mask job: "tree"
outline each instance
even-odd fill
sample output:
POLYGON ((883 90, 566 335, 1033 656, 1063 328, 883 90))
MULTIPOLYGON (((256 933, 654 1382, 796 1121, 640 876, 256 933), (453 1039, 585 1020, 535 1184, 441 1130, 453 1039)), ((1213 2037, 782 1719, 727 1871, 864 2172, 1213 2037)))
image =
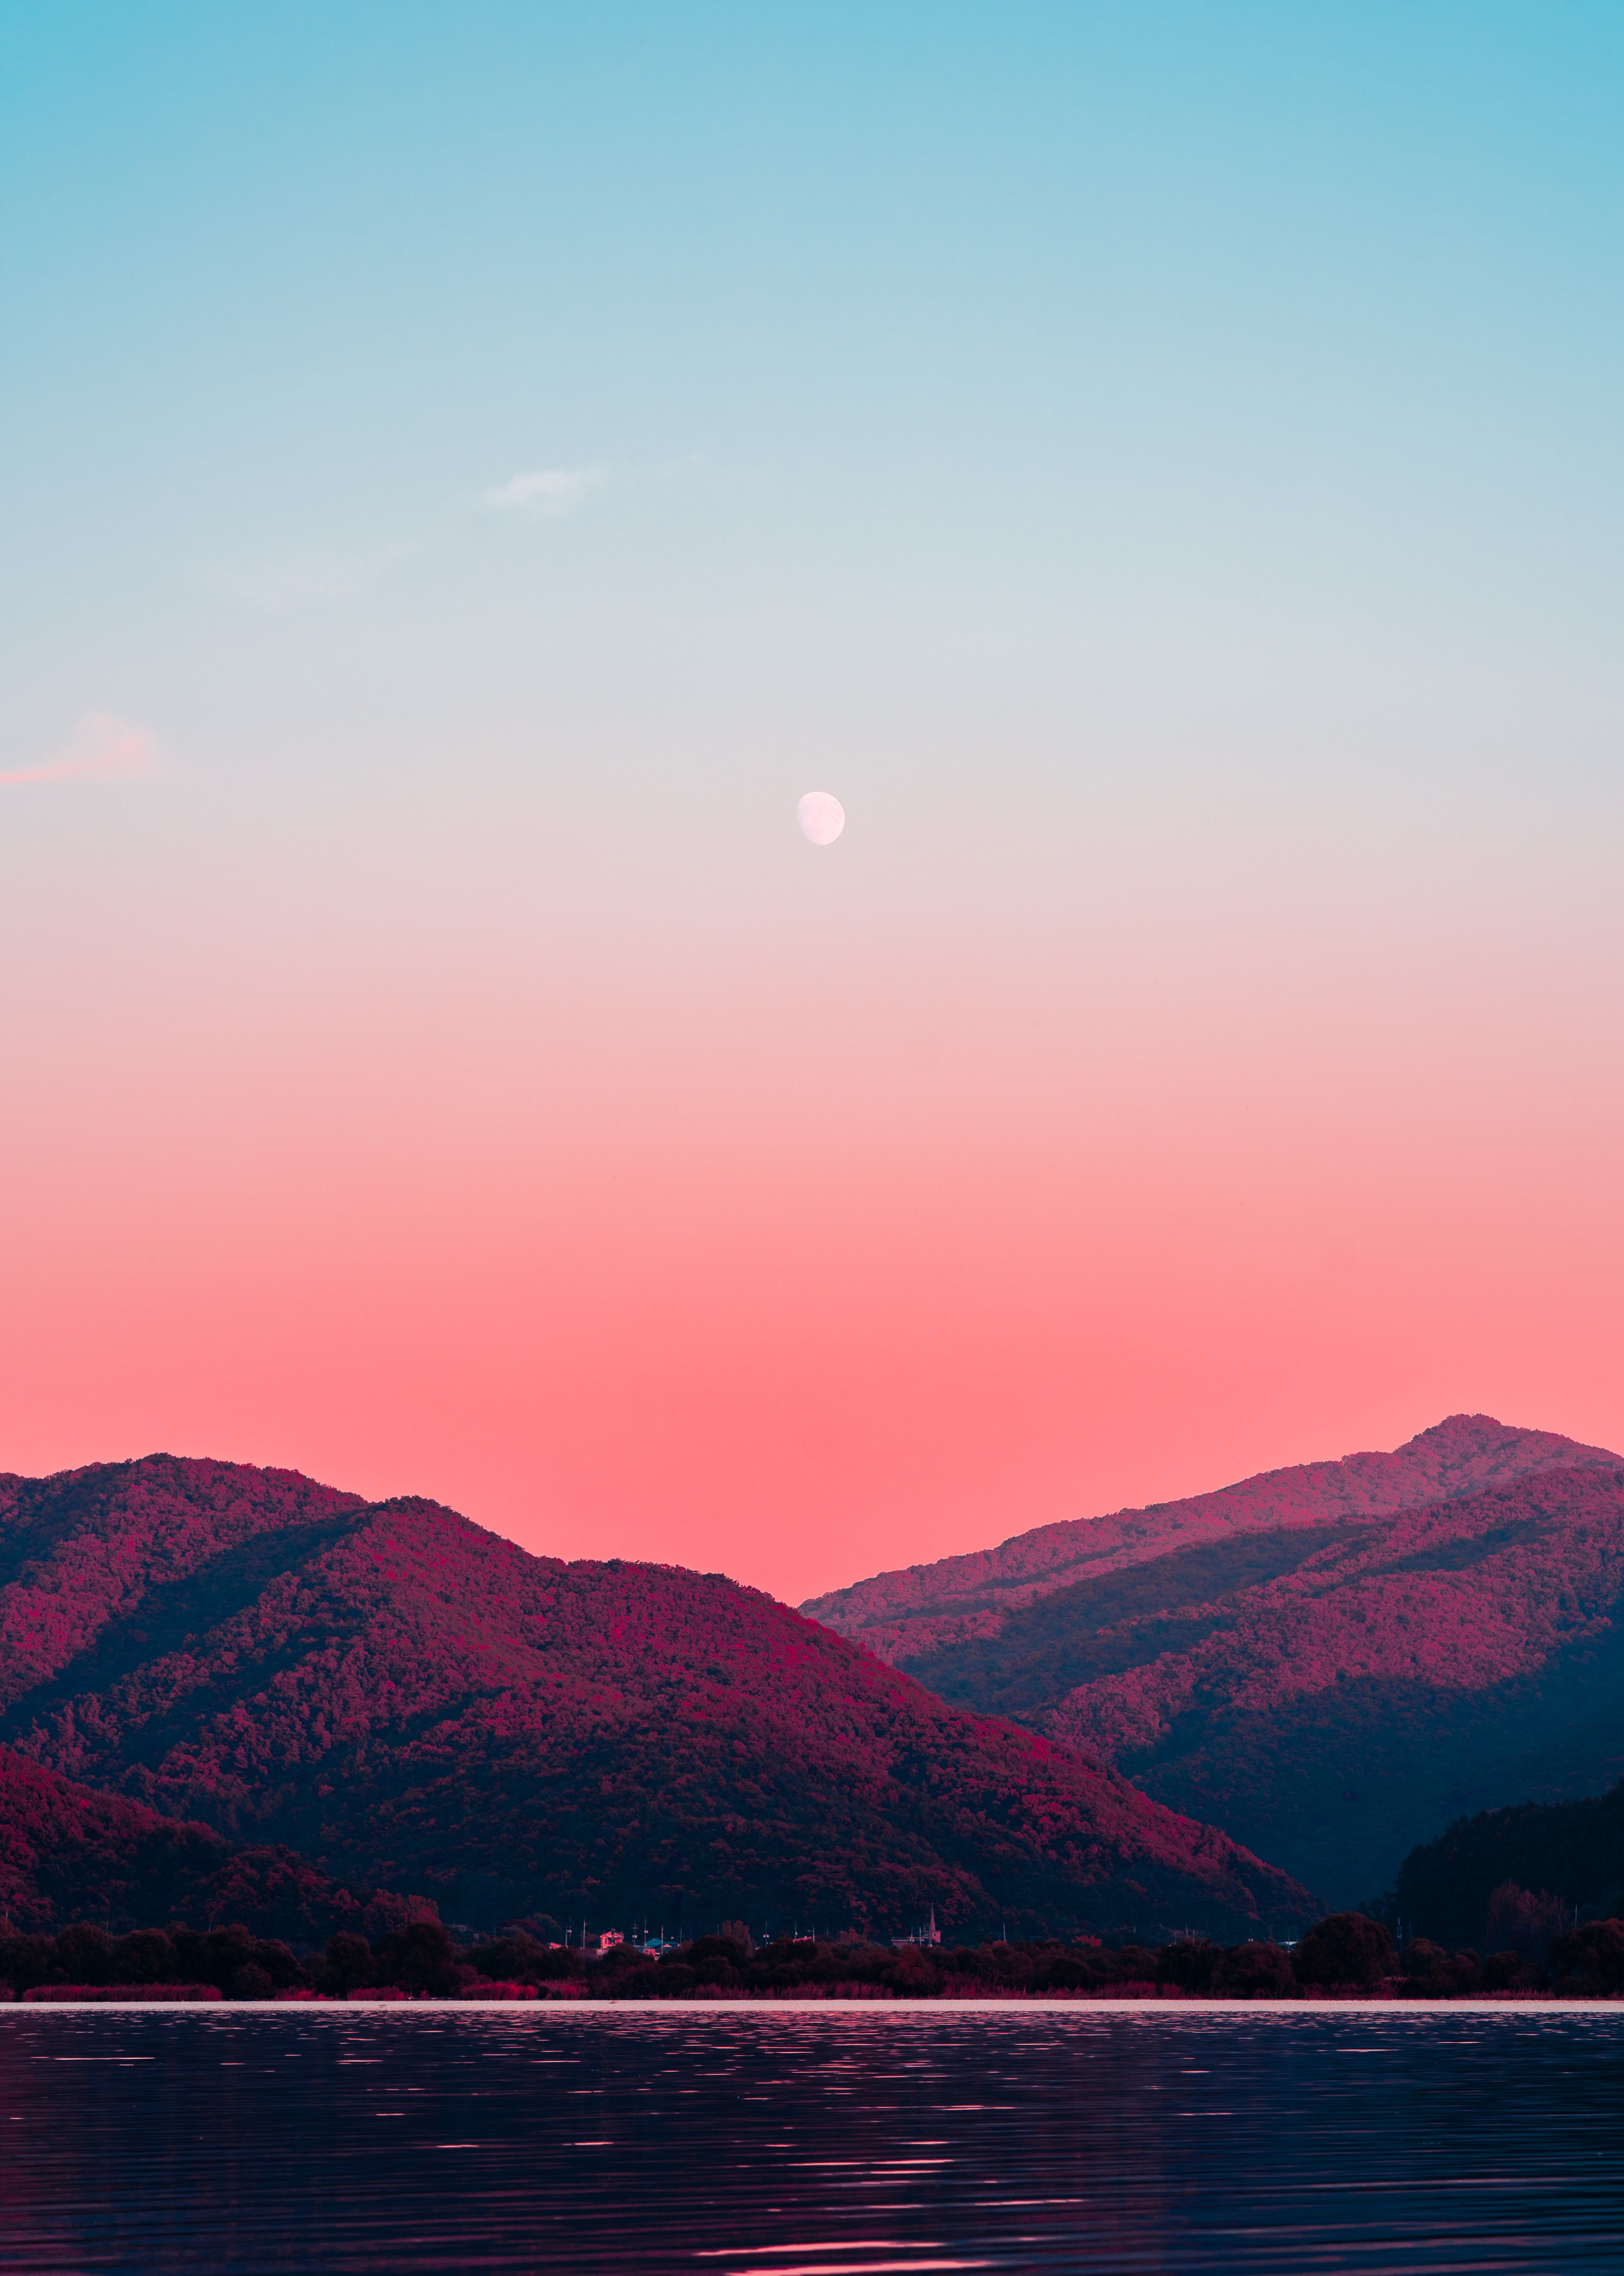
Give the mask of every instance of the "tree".
POLYGON ((56 1956, 67 1981, 100 1985, 109 1981, 114 1944, 103 1928, 83 1921, 67 1924, 56 1937, 56 1956))
POLYGON ((1219 1954, 1212 1965, 1212 1991, 1219 1995, 1234 1997, 1276 1998, 1290 1996, 1297 1987, 1291 1956, 1277 1943, 1254 1940, 1219 1954))
POLYGON ((1569 1979, 1575 1987, 1585 1993, 1604 1994, 1624 1991, 1624 1921, 1613 1918, 1587 1923, 1556 1938, 1551 1947, 1552 1964, 1560 1977, 1569 1979))
POLYGON ((291 1949, 278 1938, 262 1938, 254 1942, 246 1963, 267 1975, 274 1989, 279 1991, 308 1983, 305 1971, 291 1949))
POLYGON ((1074 1954, 1063 1954, 1051 1961, 1036 1980, 1038 1987, 1045 1990, 1085 1992, 1097 1989, 1104 1979, 1101 1971, 1086 1960, 1074 1954))
POLYGON ((1390 1931, 1380 1923, 1360 1912, 1330 1916, 1307 1932, 1291 1956, 1295 1976, 1301 1984, 1322 1986, 1367 1986, 1393 1971, 1395 1949, 1390 1931))
POLYGON ((892 1991, 906 1996, 929 1996, 937 1990, 937 1973, 930 1960, 917 1948, 908 1947, 899 1953, 886 1971, 886 1979, 892 1991))
POLYGON ((386 1934, 379 1942, 376 1954, 380 1980, 393 1983, 407 1992, 444 1997, 454 1990, 458 1982, 459 1954, 447 1931, 439 1921, 420 1920, 386 1934))
POLYGON ((467 1955, 468 1963, 489 1979, 536 1984, 583 1973, 585 1962, 576 1951, 560 1945, 550 1948, 523 1931, 514 1929, 494 1939, 474 1946, 467 1955))
POLYGON ((159 1929, 137 1930, 118 1940, 110 1954, 110 1981, 128 1984, 174 1981, 176 1973, 176 1957, 170 1938, 159 1929))
POLYGON ((1408 1990, 1422 1997, 1466 1996, 1480 1987, 1482 1978, 1477 1955, 1472 1952, 1451 1953, 1426 1938, 1415 1938, 1404 1952, 1401 1969, 1408 1990))
POLYGON ((343 1999, 352 1991, 369 1986, 376 1979, 376 1966, 371 1946, 365 1936, 340 1931, 329 1938, 318 1979, 319 1989, 343 1999))
POLYGON ((1560 1934, 1569 1916, 1569 1908, 1562 1899, 1543 1890, 1536 1893, 1508 1879, 1497 1885, 1489 1898, 1484 1942, 1497 1950, 1508 1948, 1536 1966, 1544 1961, 1552 1939, 1560 1934))
POLYGON ((655 1959, 634 1946, 623 1946, 614 1948, 589 1970, 589 1988, 611 1997, 633 1999, 656 1996, 660 1989, 660 1969, 655 1959))
POLYGON ((695 1969, 698 1981, 724 1984, 733 1980, 746 1965, 749 1955, 747 1944, 729 1935, 701 1937, 681 1950, 681 1960, 695 1969))
POLYGON ((1161 1984, 1171 1983, 1186 1992, 1198 1994, 1210 1991, 1219 1954, 1217 1947, 1205 1938, 1180 1938, 1162 1950, 1157 1957, 1157 1979, 1161 1984))
POLYGON ((11 1984, 19 1992, 46 1981, 52 1969, 55 1954, 54 1941, 42 1936, 11 1934, 0 1938, 0 1982, 11 1984))

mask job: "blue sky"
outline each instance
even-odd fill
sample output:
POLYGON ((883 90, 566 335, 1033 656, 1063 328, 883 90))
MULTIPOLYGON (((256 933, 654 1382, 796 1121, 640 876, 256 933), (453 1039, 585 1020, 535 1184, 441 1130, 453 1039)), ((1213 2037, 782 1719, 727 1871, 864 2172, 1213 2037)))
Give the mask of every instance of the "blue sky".
POLYGON ((276 712, 347 676, 308 624, 266 636, 253 611, 349 608, 345 645, 362 681, 392 659, 417 700, 454 706, 455 689, 419 685, 422 612, 470 645, 469 669, 523 682, 523 630, 643 669, 983 673, 1193 689, 1222 702, 1375 700, 1593 736, 1616 701, 1620 19, 1602 7, 281 7, 62 6, 4 11, 6 300, 11 737, 43 736, 97 690, 201 732, 250 689, 276 712), (473 502, 519 472, 591 469, 569 533, 500 530, 473 502))

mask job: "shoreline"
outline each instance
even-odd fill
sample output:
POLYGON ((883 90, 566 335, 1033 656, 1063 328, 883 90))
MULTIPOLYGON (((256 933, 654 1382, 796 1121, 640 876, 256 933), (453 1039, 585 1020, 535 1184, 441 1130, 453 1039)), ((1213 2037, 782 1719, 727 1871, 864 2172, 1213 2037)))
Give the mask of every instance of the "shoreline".
POLYGON ((1624 2009, 1624 1995, 1571 1999, 1537 1994, 1451 1999, 1135 1999, 1052 1996, 1024 2000, 897 1996, 878 1999, 652 1999, 482 2000, 436 1999, 387 2001, 309 2000, 106 2000, 15 2002, 0 2006, 0 2021, 10 2014, 147 2014, 182 2012, 224 2016, 250 2014, 353 2016, 405 2013, 414 2016, 453 2013, 500 2015, 719 2013, 783 2014, 796 2016, 838 2007, 869 2014, 950 2013, 1097 2014, 1174 2019, 1192 2014, 1233 2015, 1254 2014, 1296 2016, 1331 2013, 1381 2015, 1515 2014, 1529 2012, 1593 2014, 1624 2009))

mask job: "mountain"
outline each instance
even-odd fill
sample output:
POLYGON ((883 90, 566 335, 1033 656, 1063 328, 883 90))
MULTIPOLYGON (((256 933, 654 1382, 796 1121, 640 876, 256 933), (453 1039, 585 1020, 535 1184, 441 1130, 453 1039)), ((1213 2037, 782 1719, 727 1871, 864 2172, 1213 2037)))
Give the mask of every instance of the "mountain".
POLYGON ((0 1479, 0 1740, 63 1775, 243 1841, 289 1843, 337 1878, 429 1892, 449 1917, 482 1927, 527 1912, 696 1924, 722 1916, 897 1931, 935 1908, 954 1930, 1113 1928, 1186 1921, 1226 1936, 1301 1919, 1313 1908, 1304 1890, 1215 1831, 1163 1809, 1084 1749, 952 1707, 857 1647, 757 1591, 675 1567, 536 1558, 434 1503, 405 1498, 369 1506, 289 1473, 160 1456, 37 1479, 0 1479))
POLYGON ((1490 1416, 1458 1415, 1424 1431, 1393 1453, 1367 1453, 1264 1473, 1214 1492, 1092 1519, 1062 1520, 1012 1537, 998 1547, 884 1573, 805 1602, 801 1611, 915 1673, 934 1656, 1000 1634, 1010 1614, 1060 1589, 1189 1548, 1226 1545, 1245 1536, 1282 1534, 1366 1521, 1476 1492, 1556 1466, 1616 1465, 1620 1457, 1555 1434, 1504 1426, 1490 1416))
POLYGON ((1048 1735, 1093 1747, 1169 1807, 1217 1822, 1337 1903, 1353 1903, 1391 1878, 1406 1853, 1466 1810, 1593 1793, 1624 1770, 1624 1462, 1600 1451, 1459 1418, 1390 1458, 1358 1457, 1369 1490, 1370 1462, 1443 1452, 1448 1460, 1407 1464, 1410 1475, 1448 1475, 1457 1489, 1477 1468, 1515 1470, 1555 1445, 1557 1460, 1494 1486, 1388 1515, 1329 1516, 1309 1498, 1313 1472, 1286 1473, 1289 1524, 1256 1522, 1262 1496, 1246 1494, 1247 1522, 1190 1542, 1186 1505, 1169 1548, 1143 1535, 1097 1579, 1070 1580, 998 1615, 987 1632, 907 1657, 905 1666, 952 1703, 1008 1715, 1048 1735))
POLYGON ((239 1921, 259 1933, 309 1945, 344 1927, 375 1933, 400 1924, 427 1908, 396 1898, 360 1895, 341 1887, 285 1847, 262 1846, 241 1850, 199 1823, 177 1822, 133 1802, 79 1786, 7 1748, 0 1747, 0 1919, 20 1931, 41 1931, 86 1917, 117 1931, 183 1918, 198 1926, 239 1921))

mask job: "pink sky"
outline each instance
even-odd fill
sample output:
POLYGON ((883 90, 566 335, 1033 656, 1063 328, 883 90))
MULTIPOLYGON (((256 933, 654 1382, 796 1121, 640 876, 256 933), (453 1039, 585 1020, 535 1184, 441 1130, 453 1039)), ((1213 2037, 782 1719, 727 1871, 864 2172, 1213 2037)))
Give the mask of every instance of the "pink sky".
POLYGON ((448 787, 382 825, 369 799, 328 807, 316 837, 267 806, 250 863, 223 861, 206 785, 41 785, 7 810, 42 856, 14 907, 4 1366, 5 1461, 27 1472, 163 1448, 287 1464, 368 1493, 422 1491, 551 1554, 630 1554, 723 1569, 790 1597, 1069 1515, 1212 1486, 1258 1468, 1397 1441, 1463 1407, 1620 1445, 1620 1057, 1606 1047, 1620 926, 1601 846, 1566 846, 1513 800, 1483 801, 1467 842, 1447 800, 1412 800, 1404 831, 1388 831, 1381 788, 1281 812, 1279 785, 1241 772, 1199 796, 1166 776, 1156 809, 1023 785, 922 801, 864 785, 857 768, 845 838, 818 851, 794 829, 795 775, 740 799, 725 783, 643 802, 587 799, 541 836, 512 785, 512 833, 448 787))

